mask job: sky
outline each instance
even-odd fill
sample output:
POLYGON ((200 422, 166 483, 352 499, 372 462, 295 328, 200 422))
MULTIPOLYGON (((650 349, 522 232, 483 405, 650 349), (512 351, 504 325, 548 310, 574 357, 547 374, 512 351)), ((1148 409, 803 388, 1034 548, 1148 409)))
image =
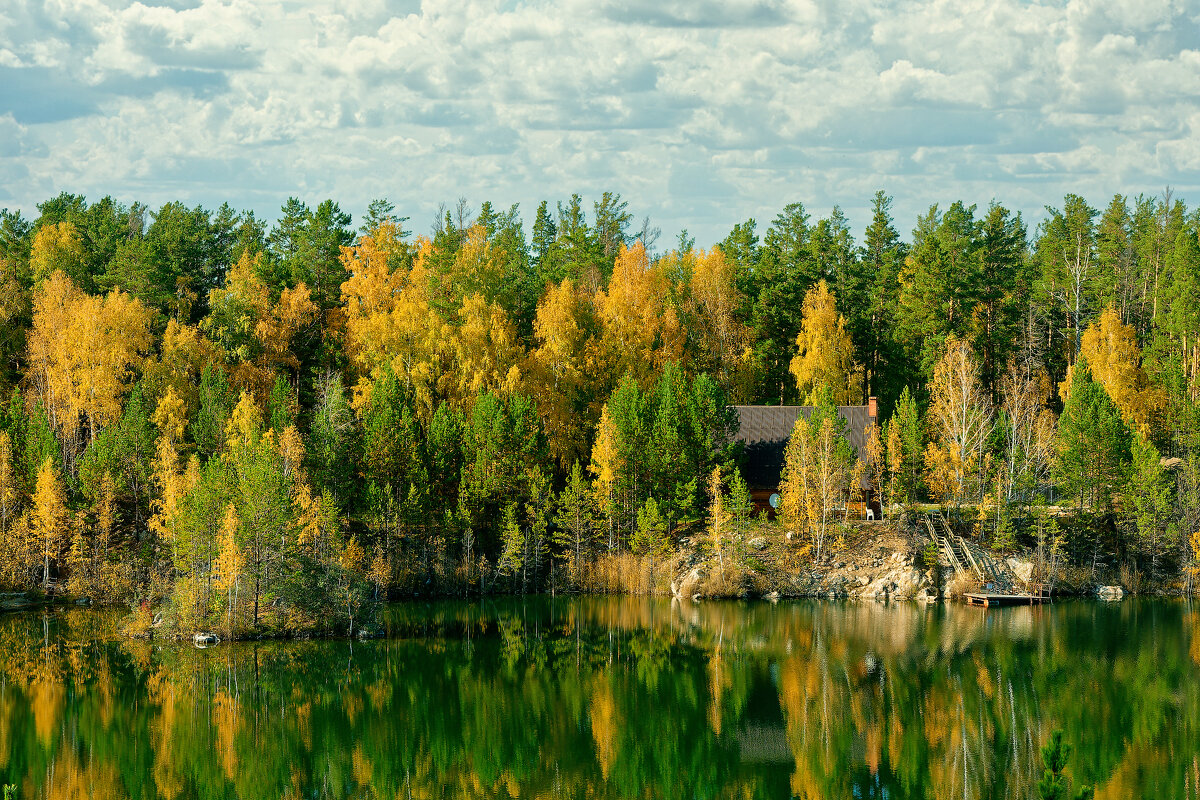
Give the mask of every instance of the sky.
POLYGON ((639 222, 645 215, 662 230, 661 250, 686 227, 703 247, 721 240, 735 223, 754 216, 761 232, 785 204, 799 200, 816 218, 840 204, 860 236, 876 189, 892 194, 897 225, 905 235, 930 204, 1002 202, 1034 224, 1069 191, 1103 209, 1114 193, 1158 195, 1169 185, 1183 199, 1200 204, 1200 2, 1196 0, 1072 0, 1064 3, 1009 0, 567 0, 517 3, 480 0, 4 0, 0 5, 0 206, 36 213, 35 204, 64 190, 156 207, 172 199, 213 208, 226 200, 272 221, 289 195, 314 203, 331 196, 358 219, 372 198, 388 197, 417 232, 428 232, 440 203, 518 203, 528 223, 541 199, 555 203, 579 192, 589 206, 605 189, 620 193, 639 222))

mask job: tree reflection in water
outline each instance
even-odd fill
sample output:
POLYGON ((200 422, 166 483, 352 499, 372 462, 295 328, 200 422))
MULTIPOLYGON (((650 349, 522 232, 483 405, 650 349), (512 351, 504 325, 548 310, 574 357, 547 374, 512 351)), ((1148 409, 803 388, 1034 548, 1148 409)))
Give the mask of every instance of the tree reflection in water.
POLYGON ((1040 769, 1039 748, 1054 727, 1065 731, 1077 780, 1097 784, 1097 797, 1200 797, 1200 610, 1184 602, 1134 600, 1111 606, 1081 602, 987 612, 966 608, 820 602, 683 604, 644 598, 526 598, 391 606, 385 615, 389 638, 370 642, 321 641, 224 644, 207 650, 119 638, 116 614, 84 609, 0 617, 0 783, 16 783, 21 798, 476 797, 486 798, 785 797, 1030 798, 1040 769))

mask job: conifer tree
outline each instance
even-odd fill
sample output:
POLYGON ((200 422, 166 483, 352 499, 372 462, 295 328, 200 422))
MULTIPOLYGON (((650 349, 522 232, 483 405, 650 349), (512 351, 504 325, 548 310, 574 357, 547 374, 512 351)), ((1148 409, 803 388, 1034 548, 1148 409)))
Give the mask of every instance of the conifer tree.
POLYGON ((1174 505, 1172 486, 1162 465, 1159 452, 1141 433, 1133 433, 1131 450, 1131 477, 1125 494, 1131 497, 1133 508, 1133 522, 1137 537, 1137 548, 1147 561, 1148 571, 1152 580, 1158 577, 1160 555, 1173 549, 1173 541, 1178 533, 1177 525, 1170 520, 1174 505))
POLYGON ((1112 510, 1114 496, 1125 484, 1128 478, 1132 436, 1119 411, 1101 384, 1093 380, 1086 361, 1080 360, 1073 369, 1070 389, 1059 421, 1055 473, 1058 484, 1064 492, 1077 498, 1079 508, 1101 513, 1112 510))
POLYGON ((590 559, 596 536, 596 518, 592 492, 586 481, 580 463, 576 461, 557 499, 557 512, 555 519, 554 543, 564 555, 567 571, 576 587, 581 587, 585 563, 590 559))
POLYGON ((907 503, 915 502, 921 497, 923 490, 923 478, 924 435, 917 403, 906 386, 901 393, 894 413, 890 421, 891 431, 888 450, 893 462, 893 472, 897 477, 893 495, 907 503))
POLYGON ((6 531, 17 510, 17 500, 19 496, 18 477, 14 465, 12 441, 9 432, 5 430, 0 430, 0 533, 6 531))

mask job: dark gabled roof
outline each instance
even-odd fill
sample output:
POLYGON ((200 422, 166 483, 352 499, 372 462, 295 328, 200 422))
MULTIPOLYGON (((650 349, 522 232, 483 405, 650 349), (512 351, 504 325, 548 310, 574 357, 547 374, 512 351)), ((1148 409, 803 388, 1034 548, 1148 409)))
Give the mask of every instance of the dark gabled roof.
MULTIPOLYGON (((740 425, 733 440, 743 443, 744 451, 741 465, 743 476, 751 487, 776 487, 782 473, 786 444, 799 417, 809 418, 813 410, 812 406, 734 406, 740 425)), ((845 425, 846 437, 861 461, 867 461, 867 444, 875 419, 869 413, 869 406, 840 406, 837 410, 845 425)))

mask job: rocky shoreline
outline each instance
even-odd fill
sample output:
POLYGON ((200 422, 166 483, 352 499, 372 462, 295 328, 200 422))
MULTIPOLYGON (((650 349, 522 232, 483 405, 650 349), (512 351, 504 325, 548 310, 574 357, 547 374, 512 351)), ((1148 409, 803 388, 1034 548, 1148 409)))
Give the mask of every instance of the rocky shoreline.
MULTIPOLYGON (((779 529, 767 530, 747 540, 743 569, 732 569, 701 549, 704 545, 685 540, 679 556, 670 564, 669 594, 680 599, 732 598, 828 598, 891 601, 933 602, 961 597, 966 592, 988 590, 988 584, 967 573, 960 574, 939 555, 935 562, 926 551, 928 537, 902 534, 894 525, 857 527, 852 539, 817 561, 796 556, 792 538, 779 529)), ((1020 553, 1006 557, 994 556, 1011 579, 1016 591, 1024 591, 1034 578, 1035 568, 1031 553, 1020 553)), ((1075 586, 1059 582, 1055 594, 1120 599, 1125 593, 1119 586, 1089 585, 1075 586)))

